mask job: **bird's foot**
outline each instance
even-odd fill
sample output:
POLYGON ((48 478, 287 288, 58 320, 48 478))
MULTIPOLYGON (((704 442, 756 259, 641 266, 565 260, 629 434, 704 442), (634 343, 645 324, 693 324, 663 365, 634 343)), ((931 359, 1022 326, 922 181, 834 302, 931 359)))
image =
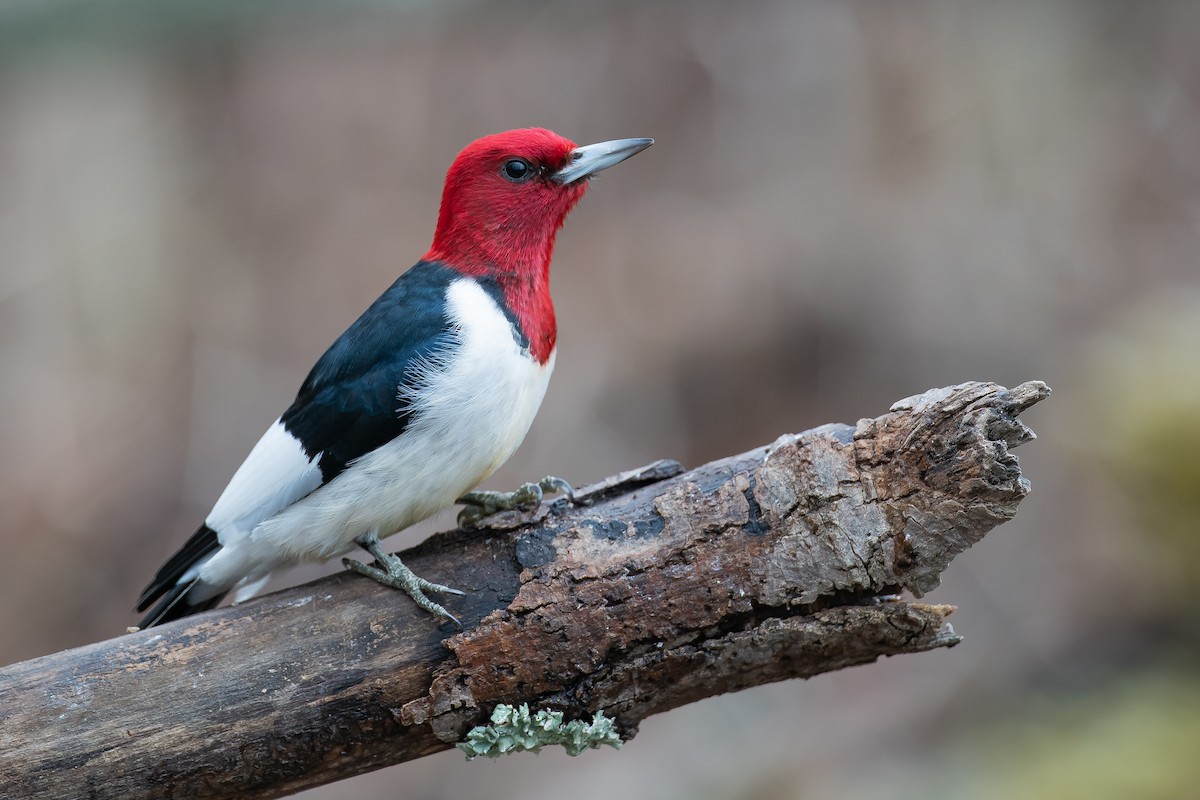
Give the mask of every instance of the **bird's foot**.
POLYGON ((361 546, 373 555, 378 566, 369 565, 353 559, 343 558, 342 563, 346 568, 368 577, 384 585, 401 590, 410 596, 417 606, 434 615, 452 621, 461 631, 462 625, 458 619, 441 605, 429 599, 425 593, 430 592, 442 593, 464 596, 462 591, 426 580, 418 576, 395 555, 383 552, 374 536, 357 541, 361 546))
POLYGON ((463 527, 468 527, 486 517, 499 512, 520 509, 531 511, 535 510, 541 505, 545 491, 561 494, 571 502, 574 502, 574 490, 568 482, 558 477, 548 476, 535 483, 525 483, 512 492, 484 491, 469 492, 458 498, 457 502, 464 505, 457 518, 458 524, 463 527))

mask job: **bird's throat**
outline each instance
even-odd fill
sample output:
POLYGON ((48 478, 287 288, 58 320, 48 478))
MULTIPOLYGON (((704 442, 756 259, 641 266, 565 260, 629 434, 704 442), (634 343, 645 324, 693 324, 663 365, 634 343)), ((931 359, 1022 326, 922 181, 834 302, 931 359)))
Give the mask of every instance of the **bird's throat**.
POLYGON ((495 276, 501 287, 505 301, 515 318, 528 344, 530 354, 539 364, 546 364, 556 346, 557 330, 555 313, 549 288, 549 263, 544 272, 535 277, 504 275, 495 276))
POLYGON ((549 274, 555 236, 553 232, 532 241, 526 236, 505 243, 502 237, 460 237, 452 240, 454 247, 440 249, 437 244, 426 254, 425 260, 440 262, 465 275, 494 281, 500 287, 507 312, 514 318, 528 344, 530 355, 539 363, 545 364, 555 348, 557 335, 556 319, 550 292, 549 274))

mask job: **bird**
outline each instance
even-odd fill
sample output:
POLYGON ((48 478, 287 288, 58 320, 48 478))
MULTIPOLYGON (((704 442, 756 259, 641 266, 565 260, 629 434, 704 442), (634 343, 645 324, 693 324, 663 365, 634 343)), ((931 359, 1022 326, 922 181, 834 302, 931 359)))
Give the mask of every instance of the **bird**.
POLYGON ((384 552, 379 541, 459 502, 467 504, 461 519, 542 501, 542 491, 570 491, 569 484, 552 476, 509 493, 471 491, 502 465, 521 444, 540 406, 556 360, 557 322, 548 284, 556 234, 587 189, 591 177, 651 146, 653 138, 619 139, 581 146, 545 128, 524 128, 485 136, 464 147, 447 171, 434 236, 429 251, 390 286, 327 349, 304 379, 293 402, 257 441, 195 533, 158 571, 136 602, 143 629, 211 609, 232 591, 236 603, 255 595, 272 575, 300 563, 321 561, 363 548, 378 566, 344 558, 346 567, 407 593, 420 608, 458 625, 458 619, 426 593, 463 594, 417 576, 395 555, 384 552))

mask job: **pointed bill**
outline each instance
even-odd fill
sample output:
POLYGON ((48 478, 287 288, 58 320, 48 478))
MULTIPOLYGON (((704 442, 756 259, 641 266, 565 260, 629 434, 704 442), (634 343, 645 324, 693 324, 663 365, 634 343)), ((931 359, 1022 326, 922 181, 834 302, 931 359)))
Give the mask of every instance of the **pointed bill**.
POLYGON ((653 138, 632 138, 608 141, 579 147, 572 151, 570 161, 550 177, 557 183, 565 184, 589 177, 622 161, 642 151, 654 143, 653 138))

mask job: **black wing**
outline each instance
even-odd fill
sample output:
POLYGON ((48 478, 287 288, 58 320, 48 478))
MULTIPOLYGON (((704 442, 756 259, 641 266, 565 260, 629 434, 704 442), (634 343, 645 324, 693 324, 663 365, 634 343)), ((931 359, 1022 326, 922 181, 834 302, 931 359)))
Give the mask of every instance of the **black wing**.
POLYGON ((310 458, 317 458, 324 484, 343 471, 349 463, 400 436, 414 413, 397 397, 401 386, 411 381, 419 365, 450 345, 452 331, 446 316, 446 289, 459 274, 434 262, 420 262, 404 274, 353 323, 320 358, 304 382, 293 404, 280 419, 287 431, 297 438, 310 458))

